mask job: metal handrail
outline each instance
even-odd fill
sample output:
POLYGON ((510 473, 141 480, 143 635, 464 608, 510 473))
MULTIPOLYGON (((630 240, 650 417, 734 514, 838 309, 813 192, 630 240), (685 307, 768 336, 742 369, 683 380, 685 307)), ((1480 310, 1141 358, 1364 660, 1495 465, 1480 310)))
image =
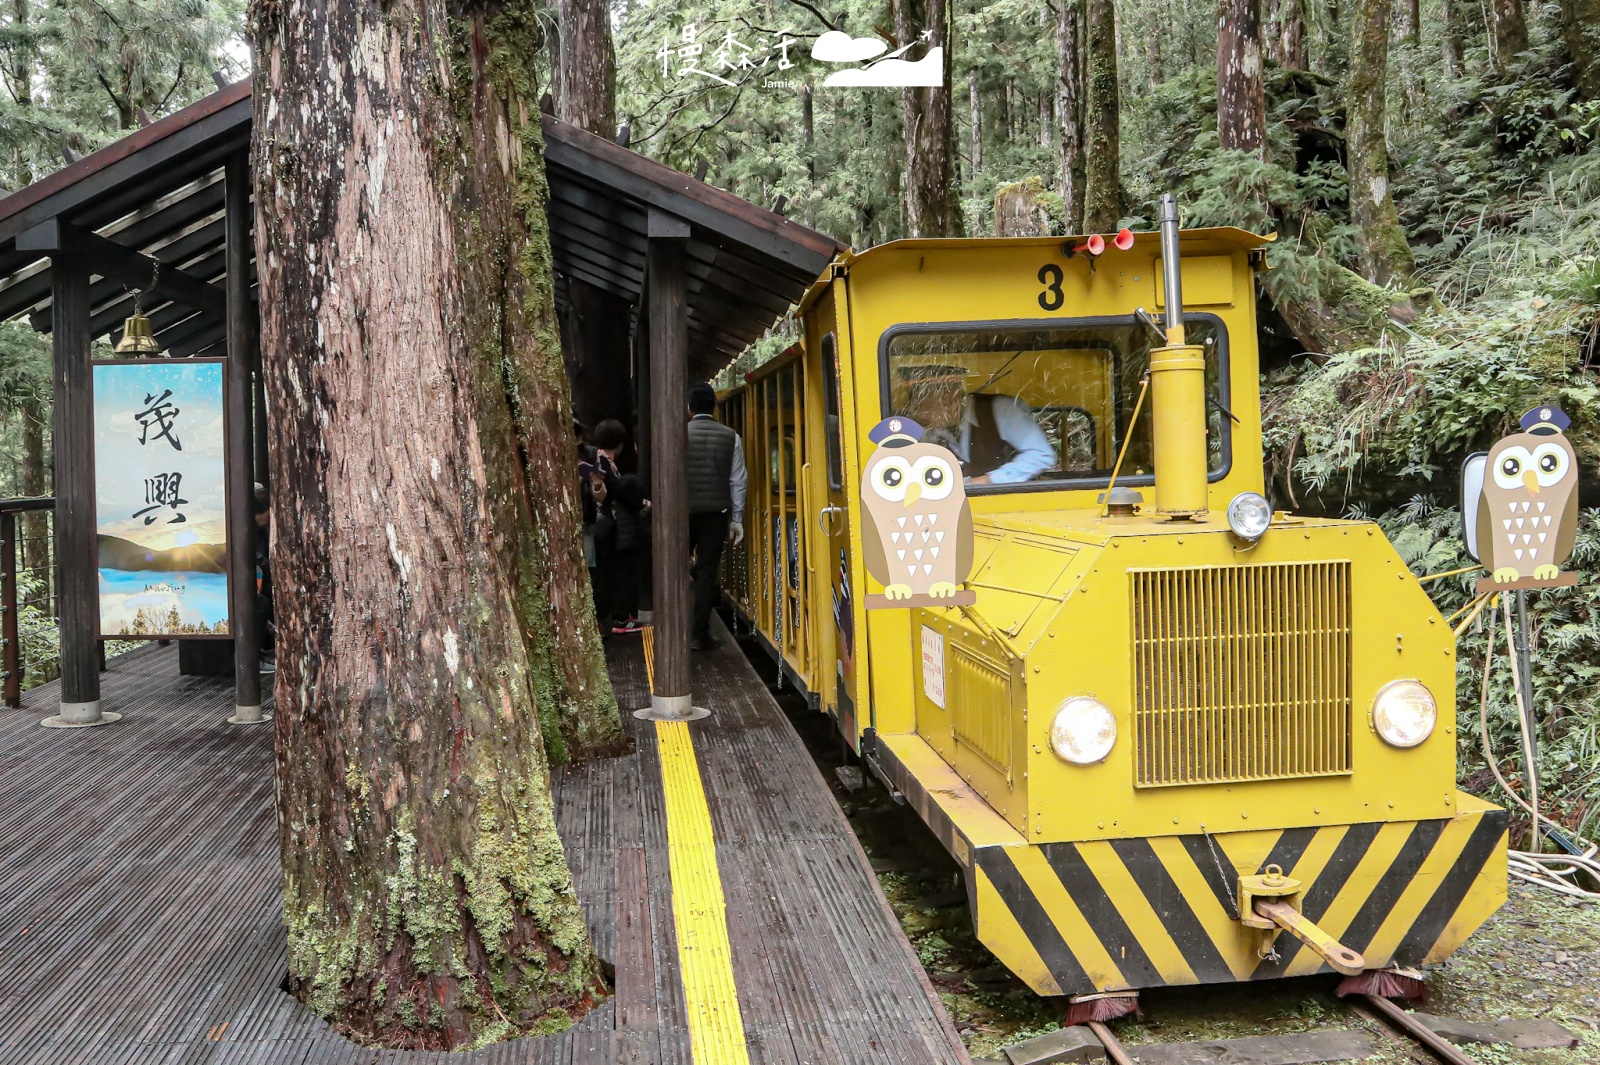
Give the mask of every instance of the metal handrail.
POLYGON ((17 538, 17 514, 53 510, 57 501, 52 497, 13 497, 0 499, 0 660, 0 679, 3 683, 3 696, 5 704, 13 708, 20 708, 23 675, 18 620, 19 614, 17 580, 18 563, 17 538))

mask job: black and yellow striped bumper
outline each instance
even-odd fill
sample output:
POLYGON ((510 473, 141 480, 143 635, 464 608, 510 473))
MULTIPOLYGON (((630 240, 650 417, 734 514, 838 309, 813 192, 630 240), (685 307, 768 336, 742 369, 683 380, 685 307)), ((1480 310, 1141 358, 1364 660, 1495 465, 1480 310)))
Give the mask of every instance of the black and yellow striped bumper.
POLYGON ((877 762, 965 869, 977 937, 1036 992, 1046 995, 1269 978, 1330 971, 1321 958, 1285 934, 1274 941, 1278 957, 1260 958, 1261 936, 1236 920, 1238 878, 1275 864, 1303 883, 1301 909, 1309 919, 1364 956, 1370 968, 1437 962, 1451 953, 1506 900, 1506 811, 1460 793, 1451 818, 1258 831, 1030 845, 965 785, 932 749, 915 736, 890 736, 876 742, 877 762))

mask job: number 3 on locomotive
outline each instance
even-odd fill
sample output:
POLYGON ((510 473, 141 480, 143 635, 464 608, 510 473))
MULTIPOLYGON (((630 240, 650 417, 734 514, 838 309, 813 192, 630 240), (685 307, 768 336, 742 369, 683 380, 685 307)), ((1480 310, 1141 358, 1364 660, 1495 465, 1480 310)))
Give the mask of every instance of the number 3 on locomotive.
POLYGON ((1060 309, 1064 302, 1064 294, 1061 287, 1064 277, 1063 271, 1057 264, 1046 264, 1038 270, 1038 281, 1046 287, 1038 296, 1038 303, 1045 311, 1054 311, 1060 309))

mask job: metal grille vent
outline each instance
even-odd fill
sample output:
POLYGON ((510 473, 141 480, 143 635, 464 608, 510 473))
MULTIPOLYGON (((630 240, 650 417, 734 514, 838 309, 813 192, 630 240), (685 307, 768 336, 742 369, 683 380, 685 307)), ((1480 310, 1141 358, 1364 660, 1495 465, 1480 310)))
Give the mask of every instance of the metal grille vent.
POLYGON ((956 739, 1011 779, 1011 748, 1014 737, 1011 718, 1010 675, 958 645, 952 647, 950 667, 950 690, 947 695, 947 703, 952 709, 954 731, 956 739))
POLYGON ((1134 693, 1136 784, 1143 787, 1312 777, 1350 773, 1350 565, 1347 561, 1132 571, 1132 677, 1134 693))

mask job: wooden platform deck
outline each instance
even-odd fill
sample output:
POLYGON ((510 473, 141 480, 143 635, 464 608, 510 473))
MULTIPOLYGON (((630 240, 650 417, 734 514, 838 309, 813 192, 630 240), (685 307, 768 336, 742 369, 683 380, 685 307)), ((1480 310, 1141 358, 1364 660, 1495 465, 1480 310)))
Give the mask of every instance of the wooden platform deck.
MULTIPOLYGON (((637 753, 557 773, 557 818, 597 948, 617 969, 616 995, 566 1033, 459 1054, 381 1052, 351 1044, 279 989, 285 968, 272 781, 272 726, 230 726, 231 684, 178 676, 175 650, 152 647, 115 658, 103 678, 105 706, 126 714, 120 723, 71 733, 37 727, 57 699, 53 684, 28 693, 24 710, 0 715, 0 1064, 99 1065, 233 1063, 256 1065, 375 1065, 379 1063, 593 1065, 616 1063, 959 1063, 967 1060, 826 784, 754 671, 728 639, 722 649, 696 657, 696 702, 715 710, 711 719, 688 726, 704 789, 722 882, 746 1058, 691 1046, 675 924, 656 726, 628 719, 637 753)), ((613 641, 612 672, 624 707, 647 702, 639 642, 613 641)))

